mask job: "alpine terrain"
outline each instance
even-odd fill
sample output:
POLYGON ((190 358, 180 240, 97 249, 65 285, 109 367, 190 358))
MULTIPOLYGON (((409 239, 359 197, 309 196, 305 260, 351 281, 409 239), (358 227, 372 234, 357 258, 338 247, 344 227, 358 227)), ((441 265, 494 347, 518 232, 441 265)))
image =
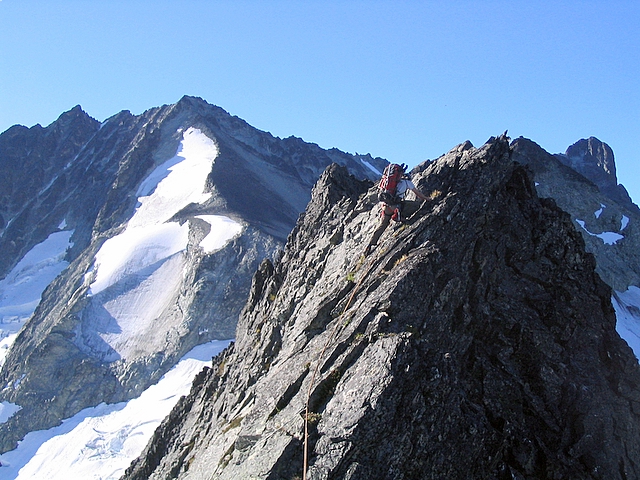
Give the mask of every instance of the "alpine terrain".
POLYGON ((11 450, 28 432, 50 428, 83 409, 103 403, 112 404, 137 397, 197 345, 234 337, 238 315, 246 300, 254 272, 263 259, 272 257, 282 246, 309 199, 313 185, 327 166, 337 162, 359 177, 374 180, 387 161, 318 148, 297 138, 278 139, 197 98, 185 97, 175 104, 152 109, 138 116, 124 111, 100 123, 76 107, 45 128, 15 126, 0 135, 0 306, 2 340, 0 382, 0 405, 11 413, 0 417, 0 452, 11 450))
POLYGON ((617 180, 612 148, 593 137, 578 141, 562 154, 550 154, 530 140, 502 135, 477 148, 467 141, 436 160, 423 162, 410 173, 418 189, 429 198, 414 215, 388 227, 370 255, 363 252, 379 220, 375 183, 388 162, 380 158, 324 149, 295 137, 279 139, 198 98, 184 97, 178 102, 135 115, 125 111, 99 123, 76 106, 48 127, 13 127, 0 135, 0 453, 0 478, 251 479, 347 479, 640 478, 640 231, 640 211, 617 180))
POLYGON ((567 156, 551 156, 525 138, 512 142, 504 135, 476 149, 468 141, 437 160, 414 168, 413 181, 430 198, 415 215, 385 232, 377 249, 367 256, 362 253, 377 220, 376 189, 335 164, 325 171, 313 191, 312 199, 289 238, 283 256, 261 262, 236 330, 236 341, 196 378, 190 394, 181 399, 123 478, 246 479, 443 479, 545 478, 640 479, 640 369, 633 352, 616 331, 616 313, 611 302, 637 286, 637 258, 627 242, 637 242, 638 211, 620 188, 606 190, 565 163, 593 161, 579 142, 567 156), (577 191, 563 193, 581 199, 581 210, 571 215, 535 191, 551 192, 565 181, 577 191), (601 266, 586 246, 605 259, 601 266), (620 261, 604 252, 617 251, 620 261))

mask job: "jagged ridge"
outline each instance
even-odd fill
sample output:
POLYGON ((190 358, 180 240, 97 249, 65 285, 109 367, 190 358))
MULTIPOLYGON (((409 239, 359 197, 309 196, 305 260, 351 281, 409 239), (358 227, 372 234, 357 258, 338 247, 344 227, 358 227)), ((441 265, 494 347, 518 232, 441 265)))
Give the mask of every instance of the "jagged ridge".
POLYGON ((311 391, 309 478, 390 479, 415 478, 634 478, 640 475, 640 371, 631 351, 615 332, 615 317, 610 300, 611 291, 594 272, 595 262, 567 215, 551 200, 539 199, 527 169, 512 162, 508 139, 500 136, 478 150, 466 143, 438 160, 416 170, 415 183, 433 197, 412 220, 383 236, 379 250, 366 259, 360 255, 376 220, 373 191, 334 165, 323 175, 280 260, 273 265, 265 261, 254 278, 252 292, 237 329, 237 343, 202 373, 191 392, 162 424, 142 457, 131 466, 124 478, 296 478, 302 475, 303 418, 307 391, 311 391), (319 376, 308 390, 317 363, 319 376))

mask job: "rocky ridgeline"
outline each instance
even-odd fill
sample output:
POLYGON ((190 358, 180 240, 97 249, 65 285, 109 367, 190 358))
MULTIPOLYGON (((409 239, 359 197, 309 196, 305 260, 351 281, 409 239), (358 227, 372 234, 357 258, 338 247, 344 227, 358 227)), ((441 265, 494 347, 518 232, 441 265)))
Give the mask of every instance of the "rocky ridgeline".
POLYGON ((595 272, 596 265, 569 215, 558 208, 553 200, 539 198, 529 170, 512 160, 523 151, 502 136, 475 150, 468 142, 414 171, 414 183, 431 198, 414 217, 384 233, 379 248, 366 258, 361 254, 378 218, 371 183, 355 180, 342 167, 332 166, 322 176, 280 259, 263 262, 255 275, 250 296, 241 316, 234 344, 197 377, 192 389, 160 426, 142 456, 127 471, 125 478, 301 479, 305 466, 309 479, 518 478, 588 478, 627 479, 640 477, 640 370, 632 352, 616 332, 610 289, 595 272), (305 439, 309 458, 304 465, 305 439))

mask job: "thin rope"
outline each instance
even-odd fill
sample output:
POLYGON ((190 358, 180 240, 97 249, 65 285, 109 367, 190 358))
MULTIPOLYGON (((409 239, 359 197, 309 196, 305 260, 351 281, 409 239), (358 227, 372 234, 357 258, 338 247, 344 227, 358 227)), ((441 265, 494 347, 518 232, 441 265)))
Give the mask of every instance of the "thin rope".
POLYGON ((338 328, 341 324, 340 320, 344 315, 348 309, 364 279, 369 273, 373 266, 375 257, 372 255, 369 266, 361 278, 351 294, 347 303, 341 315, 337 318, 336 323, 320 354, 311 378, 307 394, 305 405, 304 428, 304 441, 303 464, 303 480, 307 480, 308 456, 308 431, 309 409, 310 399, 315 380, 321 364, 322 359, 329 345, 332 343, 338 328))

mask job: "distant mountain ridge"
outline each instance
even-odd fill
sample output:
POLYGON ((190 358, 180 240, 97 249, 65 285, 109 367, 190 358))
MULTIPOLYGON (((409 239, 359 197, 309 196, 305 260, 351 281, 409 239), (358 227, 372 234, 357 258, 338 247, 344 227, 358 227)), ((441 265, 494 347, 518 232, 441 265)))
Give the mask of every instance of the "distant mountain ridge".
POLYGON ((633 204, 624 186, 618 184, 613 151, 610 146, 594 137, 590 137, 587 139, 582 139, 568 147, 564 155, 555 155, 558 159, 596 184, 601 191, 614 200, 630 208, 633 204))
POLYGON ((574 224, 583 237, 588 251, 595 254, 597 259, 597 271, 614 290, 625 291, 631 286, 640 286, 640 215, 640 210, 631 200, 625 188, 617 183, 613 154, 609 146, 592 137, 588 140, 579 141, 567 150, 567 155, 550 155, 531 140, 520 138, 513 141, 513 160, 526 165, 532 169, 539 196, 553 198, 562 209, 571 214, 574 224), (602 238, 602 233, 608 233, 614 240, 610 243, 602 238))

